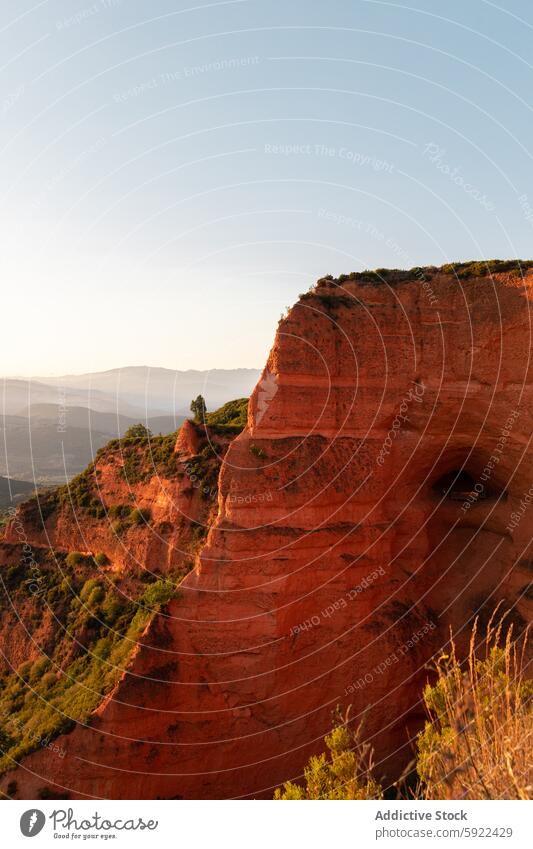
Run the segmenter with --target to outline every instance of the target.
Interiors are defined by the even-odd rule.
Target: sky
[[[87,372],[131,365],[165,366],[172,369],[263,367],[281,313],[320,276],[380,267],[408,267],[465,260],[533,256],[533,170],[532,166],[533,8],[528,0],[413,1],[408,4],[378,0],[283,0],[231,0],[224,2],[109,0],[3,0],[0,9],[0,270],[2,286],[1,374],[25,376]]]

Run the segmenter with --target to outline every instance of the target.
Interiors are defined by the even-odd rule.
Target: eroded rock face
[[[44,785],[74,796],[129,798],[269,797],[280,782],[299,776],[310,753],[320,751],[335,707],[352,705],[351,716],[358,721],[364,714],[366,732],[376,749],[377,777],[393,778],[411,757],[411,737],[421,723],[420,693],[428,675],[426,664],[447,642],[450,626],[462,644],[477,614],[485,621],[499,601],[511,611],[517,626],[531,619],[532,513],[519,507],[531,485],[532,387],[530,317],[533,277],[509,273],[458,280],[451,274],[434,271],[432,275],[388,284],[348,279],[339,286],[328,282],[300,300],[281,323],[262,379],[251,398],[248,428],[232,442],[221,470],[217,518],[194,571],[185,580],[182,593],[150,627],[130,669],[90,725],[59,739],[67,757],[59,760],[47,751],[34,753],[3,781],[17,780],[21,796],[34,797]]]

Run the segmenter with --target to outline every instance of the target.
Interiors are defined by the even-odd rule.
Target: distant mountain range
[[[15,505],[19,501],[29,495],[34,489],[34,485],[30,482],[13,479],[8,479],[4,477],[0,476],[0,509]]]
[[[176,429],[190,413],[189,408],[191,400],[201,393],[206,400],[208,410],[214,410],[231,399],[249,396],[260,375],[259,370],[249,369],[198,371],[176,371],[164,368],[128,367],[104,372],[56,377],[20,378],[6,378],[0,381],[0,426],[4,430],[0,442],[0,475],[47,484],[64,482],[87,466],[98,449],[111,439],[120,436],[133,424],[141,421],[155,433],[169,433]]]
[[[35,379],[41,384],[54,389],[55,396],[51,403],[57,402],[57,392],[64,392],[68,397],[73,396],[72,404],[76,404],[104,412],[118,412],[128,416],[141,414],[156,415],[167,413],[188,416],[190,401],[199,394],[203,394],[209,409],[216,409],[228,400],[248,396],[259,379],[260,371],[256,369],[215,369],[208,371],[189,370],[185,371],[141,366],[115,369],[103,372],[55,377],[40,377]],[[85,398],[82,404],[76,399]]]

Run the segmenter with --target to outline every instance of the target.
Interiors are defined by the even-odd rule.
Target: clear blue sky
[[[531,148],[533,117],[533,7],[525,0],[503,2],[412,0],[411,5],[370,0],[245,0],[225,3],[166,0],[80,0],[3,0],[0,12],[0,150],[2,322],[2,373],[7,374],[61,374],[143,364],[181,369],[263,365],[281,311],[319,276],[382,266],[405,267],[473,258],[533,257],[533,156]]]

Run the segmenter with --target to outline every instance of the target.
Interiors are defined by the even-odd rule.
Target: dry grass
[[[441,657],[436,667],[437,681],[425,688],[424,697],[430,720],[418,739],[417,769],[421,780],[418,798],[433,799],[533,799],[533,682],[526,677],[526,653],[529,633],[513,642],[511,627],[504,636],[503,622],[495,627],[490,623],[480,646],[476,649],[477,627],[473,629],[467,661],[461,665],[457,658],[455,645],[452,639],[450,653]]]

